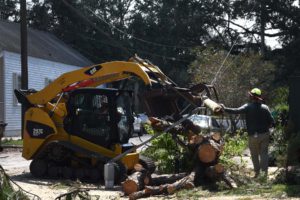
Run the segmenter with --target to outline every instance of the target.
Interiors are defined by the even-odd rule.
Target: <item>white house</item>
[[[78,69],[78,67],[88,66],[93,63],[73,49],[68,46],[53,35],[46,32],[32,29],[28,29],[28,88],[32,88],[39,90],[43,88],[53,80],[63,73]],[[0,20],[0,121],[7,123],[6,130],[4,134],[6,136],[19,136],[21,133],[21,107],[14,95],[14,89],[19,89],[21,85],[21,66],[20,43],[20,25],[16,23],[8,22]]]

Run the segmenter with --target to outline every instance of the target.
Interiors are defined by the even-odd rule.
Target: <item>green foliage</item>
[[[289,90],[290,89],[286,86],[282,87],[279,87],[273,90],[272,92],[273,96],[272,94],[272,99],[270,99],[270,105],[275,106],[277,106],[286,105],[288,101]]]
[[[20,139],[15,140],[11,138],[6,138],[2,140],[2,144],[5,145],[15,145],[22,146],[23,145],[23,141],[24,140]]]
[[[166,0],[122,0],[100,1],[90,0],[66,1],[87,19],[85,20],[81,18],[61,1],[53,0],[32,0],[28,9],[28,20],[31,27],[51,32],[89,58],[96,63],[113,60],[123,60],[136,53],[143,57],[147,58],[159,66],[178,83],[189,83],[189,78],[186,72],[187,66],[195,58],[190,49],[199,46],[206,46],[210,44],[215,44],[227,50],[235,43],[232,54],[238,54],[249,49],[258,52],[263,46],[256,37],[278,36],[283,45],[282,51],[274,51],[270,54],[266,54],[268,58],[276,60],[283,73],[278,73],[282,80],[286,79],[287,75],[292,73],[298,67],[299,49],[299,7],[294,0],[260,1],[250,1],[238,0],[234,1],[222,0],[215,1],[207,0],[174,1]],[[18,21],[18,7],[19,0],[0,0],[0,18]],[[276,29],[275,33],[269,32],[262,36],[260,31],[264,24],[268,26],[268,30]],[[255,23],[251,26],[238,21],[250,20]],[[96,30],[89,24],[88,20],[100,29]],[[234,29],[237,25],[241,30]]]
[[[270,185],[270,183],[264,183],[252,182],[252,183],[238,187],[237,189],[220,189],[220,186],[213,191],[209,191],[199,187],[192,190],[182,190],[176,193],[176,199],[186,199],[187,196],[190,199],[198,199],[205,198],[213,196],[218,196],[222,197],[231,196],[235,195],[237,197],[233,199],[247,199],[251,200],[264,198],[268,199],[272,199],[292,197],[299,197],[300,193],[300,189],[299,185],[292,185],[274,184]]]
[[[175,159],[179,154],[177,153],[181,151],[172,138],[170,134],[165,133],[152,141],[151,140],[151,145],[143,152],[141,153],[146,156],[152,158],[156,163],[157,168],[158,166],[158,171],[162,173],[173,173],[175,169],[174,164]]]
[[[272,93],[273,94],[270,99],[270,104],[272,108],[272,114],[276,123],[276,126],[271,134],[270,151],[271,158],[270,159],[275,161],[274,165],[275,164],[279,167],[283,167],[286,165],[287,157],[287,140],[285,132],[285,128],[287,121],[289,108],[288,103],[288,99],[289,91],[288,87],[284,86],[286,87],[279,87],[273,90]]]
[[[241,53],[238,55],[226,55],[229,53],[225,50],[220,49],[213,46],[203,49],[195,49],[194,52],[196,56],[196,60],[190,65],[188,71],[190,75],[192,83],[204,82],[209,83],[213,82],[218,90],[220,101],[229,107],[238,107],[248,101],[248,92],[251,88],[256,87],[262,88],[263,92],[268,91],[274,79],[275,66],[272,62],[266,61],[257,53],[250,52]],[[226,59],[225,63],[224,63],[225,57]],[[220,66],[224,66],[221,69]]]
[[[0,166],[0,199],[3,200],[19,199],[22,200],[29,200],[29,197],[24,194],[20,188],[18,190],[14,189],[13,185],[12,185],[8,176],[5,172],[1,165]]]
[[[171,134],[167,133],[165,133],[153,140],[151,142],[149,146],[146,150],[142,152],[142,154],[153,159],[156,163],[157,169],[158,167],[158,172],[163,173],[174,173],[176,168],[175,163],[177,159],[179,167],[178,165],[180,171],[186,171],[186,169],[190,167],[191,163],[191,160],[188,154],[184,149],[177,145],[173,138],[172,138]],[[146,125],[145,128],[146,131],[151,134],[156,134],[156,133],[151,127]]]
[[[240,195],[246,195],[244,194],[252,195],[259,195],[260,197],[269,198],[283,198],[288,196],[293,197],[297,197],[300,193],[300,187],[296,185],[291,185],[291,186],[280,184],[273,184],[269,182],[261,183],[255,182],[253,181],[252,183],[245,185],[239,187],[239,188],[231,190],[221,192],[221,194],[231,195],[235,194]]]
[[[239,184],[238,188],[232,189],[227,186],[224,182],[219,182],[215,185],[213,189],[208,190],[207,186],[198,187],[191,190],[182,190],[176,193],[176,199],[186,199],[187,195],[191,199],[196,199],[207,198],[212,196],[216,197],[217,196],[223,197],[230,196],[230,197],[235,196],[234,200],[235,199],[262,199],[260,198],[267,199],[284,199],[288,197],[299,197],[300,193],[300,185],[291,185],[279,184],[269,181],[249,178],[246,174],[242,174],[234,178],[242,180]]]
[[[247,147],[248,142],[247,135],[246,133],[240,131],[233,135],[228,133],[224,135],[224,139],[225,143],[224,149],[220,157],[220,162],[223,163],[226,169],[230,169],[233,167],[237,167],[235,163],[232,160],[232,158],[236,156],[240,156],[241,157],[243,152]],[[243,166],[238,166],[241,167]]]
[[[271,158],[269,159],[273,159],[275,162],[276,166],[280,167],[284,167],[286,166],[287,156],[287,146],[288,142],[285,136],[284,129],[284,127],[280,125],[277,125],[273,132],[271,134],[271,140],[270,144],[271,148],[270,152]]]
[[[16,21],[18,18],[19,12],[17,10],[17,5],[19,2],[19,0],[0,0],[0,19],[5,20],[10,19],[14,21]]]

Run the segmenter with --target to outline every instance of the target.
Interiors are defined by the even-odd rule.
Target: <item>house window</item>
[[[53,79],[48,78],[47,76],[45,79],[45,87],[49,85],[49,84],[53,82]]]
[[[13,92],[15,89],[19,90],[17,89],[21,89],[21,75],[17,73],[13,73]],[[14,106],[22,105],[19,103],[18,102],[18,101],[16,97],[15,96],[14,91],[13,94],[13,102]]]

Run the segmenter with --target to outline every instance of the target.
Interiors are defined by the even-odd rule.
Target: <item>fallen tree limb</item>
[[[169,184],[174,183],[174,182],[183,178],[186,177],[186,173],[181,173],[177,174],[172,174],[156,175],[152,174],[151,179],[151,186],[157,186],[165,184]]]
[[[144,189],[144,186],[150,183],[151,177],[149,177],[149,173],[143,168],[139,171],[137,171],[130,175],[122,184],[123,190],[126,195],[130,195],[130,194],[141,190]]]

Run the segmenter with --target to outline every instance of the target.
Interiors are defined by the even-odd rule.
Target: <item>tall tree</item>
[[[120,35],[112,27],[108,25],[106,20],[109,19],[118,24],[118,26],[125,24],[125,18],[128,11],[129,10],[123,9],[130,6],[131,0],[117,1],[108,1],[104,0],[100,1],[91,0],[77,1],[76,2],[68,0],[61,1],[49,0],[43,1],[35,1],[30,13],[30,25],[37,28],[45,29],[52,32],[67,43],[80,51],[84,55],[88,57],[96,63],[112,60],[123,60],[128,57],[128,52],[125,52],[123,46],[125,41],[121,41]]]
[[[216,30],[219,26],[223,26],[226,24],[222,21],[218,20],[219,15],[224,15],[224,9],[221,1],[214,1],[178,0],[174,1],[166,0],[148,0],[144,1],[138,1],[135,5],[135,12],[132,16],[132,21],[129,27],[129,32],[137,38],[131,38],[131,42],[138,52],[143,55],[148,57],[155,63],[161,66],[165,66],[162,68],[172,77],[177,80],[181,80],[181,83],[188,83],[188,77],[186,73],[187,66],[194,58],[190,52],[191,47],[200,46],[204,45],[209,41],[213,41],[221,44],[221,38],[224,37],[222,33],[218,34]],[[141,37],[144,41],[137,39]]]
[[[0,0],[0,19],[4,20],[8,20],[15,21],[19,19],[18,14],[19,16],[17,9],[17,5],[19,2],[19,0]]]
[[[263,57],[252,51],[245,52],[238,55],[228,55],[228,51],[223,50],[212,46],[203,50],[195,49],[196,59],[189,67],[189,72],[192,83],[197,83],[201,82],[210,83],[214,82],[219,92],[220,100],[227,105],[234,107],[240,106],[248,101],[247,91],[254,87],[258,87],[262,89],[267,97],[269,93],[264,91],[270,91],[274,77],[274,72],[275,68],[274,64],[269,61],[265,61]]]

